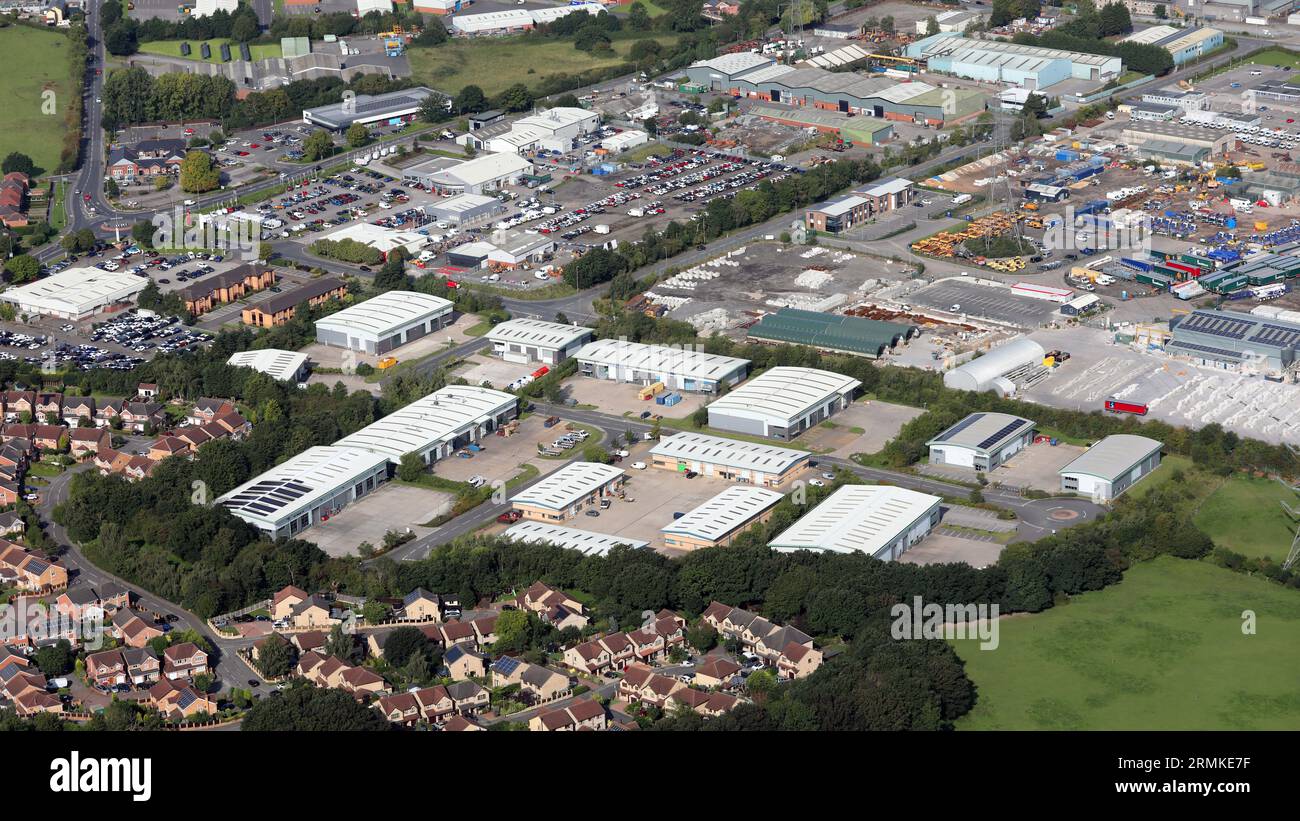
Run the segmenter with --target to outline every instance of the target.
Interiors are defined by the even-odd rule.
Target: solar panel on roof
[[[376,101],[369,101],[361,104],[356,107],[356,113],[362,114],[377,110],[394,107],[402,107],[417,104],[419,101],[412,97],[404,95],[402,96]]]
[[[178,699],[178,706],[183,709],[189,706],[196,701],[197,697],[193,690],[187,688],[182,690]]]
[[[1016,420],[1004,426],[994,434],[981,441],[977,447],[980,449],[984,449],[997,442],[1014,431],[1028,424],[1028,420],[1022,419],[1016,419]]]
[[[938,439],[943,440],[951,439],[957,434],[971,425],[977,422],[984,417],[984,414],[972,414],[949,429],[939,436]]]
[[[520,663],[517,659],[508,657],[501,657],[493,666],[495,670],[507,676],[513,673],[518,667]]]

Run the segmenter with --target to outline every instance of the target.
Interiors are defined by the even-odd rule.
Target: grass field
[[[41,31],[30,27],[12,25],[0,30],[0,96],[5,102],[7,114],[0,132],[0,158],[15,150],[32,157],[37,169],[51,173],[58,165],[64,131],[64,118],[68,105],[77,93],[69,78],[68,41],[63,33]],[[48,88],[55,92],[52,114],[47,112],[42,94]]]
[[[221,63],[220,44],[229,43],[231,47],[232,60],[240,60],[240,53],[236,41],[221,38],[204,41],[154,41],[139,44],[139,52],[213,63]],[[282,57],[281,47],[277,44],[250,45],[250,54],[253,60]],[[201,46],[202,42],[207,42],[211,50],[211,57],[205,61],[201,58]],[[191,52],[190,57],[181,57],[180,46],[182,42],[190,42]]]
[[[1300,644],[1294,638],[1300,627],[1300,592],[1200,562],[1165,558],[1131,567],[1122,582],[1043,613],[1002,619],[998,649],[981,652],[976,641],[953,642],[979,692],[977,706],[957,724],[959,729],[1046,730],[1276,730],[1300,728],[1300,693],[1294,686],[1294,672],[1300,668]],[[1242,634],[1242,611],[1251,609],[1257,616],[1257,634]]]
[[[623,62],[633,42],[644,37],[652,37],[666,48],[677,38],[659,33],[621,33],[613,44],[614,55],[598,57],[576,49],[570,40],[536,41],[517,37],[452,40],[435,47],[412,47],[406,51],[415,80],[453,95],[468,85],[478,85],[486,95],[491,96],[520,81],[532,88],[544,77],[555,74],[569,74],[616,65]],[[500,67],[509,65],[510,71],[502,71]]]
[[[1194,519],[1195,525],[1214,540],[1216,544],[1247,556],[1258,558],[1268,557],[1280,563],[1284,560],[1291,544],[1296,527],[1279,504],[1283,500],[1294,509],[1300,510],[1300,495],[1274,480],[1233,477],[1222,484],[1203,502]]]
[[[1300,54],[1290,52],[1279,49],[1270,49],[1250,58],[1250,62],[1262,65],[1279,66],[1290,66],[1294,69],[1300,69]]]

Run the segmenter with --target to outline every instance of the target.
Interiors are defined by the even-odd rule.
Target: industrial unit
[[[743,379],[748,370],[749,360],[706,353],[681,347],[642,344],[613,339],[603,339],[587,344],[575,354],[582,376],[648,386],[660,382],[669,390],[715,393],[723,386],[735,385]]]
[[[692,550],[730,545],[739,534],[756,523],[765,522],[771,518],[773,508],[785,497],[782,493],[759,487],[739,485],[723,491],[661,529],[665,547],[680,550]]]
[[[1026,337],[1020,337],[1005,344],[944,374],[944,383],[947,388],[977,392],[995,390],[1002,396],[1014,395],[1016,388],[1014,377],[1017,373],[1042,363],[1046,355],[1044,348],[1038,343]]]
[[[364,222],[355,222],[324,235],[323,239],[334,242],[350,240],[380,251],[386,259],[389,253],[399,248],[409,255],[416,255],[429,241],[429,237],[416,232],[392,229]]]
[[[861,384],[859,380],[840,374],[816,369],[796,367],[773,367],[708,405],[709,426],[716,429],[789,440],[824,421],[851,404],[854,393]]]
[[[750,339],[805,345],[823,350],[879,358],[902,342],[912,339],[921,333],[916,326],[784,307],[771,314],[767,314],[746,332]]]
[[[962,120],[982,113],[985,108],[985,96],[974,90],[939,88],[920,81],[905,82],[883,77],[868,77],[850,72],[834,72],[820,68],[800,68],[776,63],[771,57],[741,51],[694,63],[684,71],[691,83],[711,90],[773,102],[938,126]]]
[[[443,221],[455,226],[471,224],[489,219],[504,213],[507,209],[504,203],[495,197],[473,194],[462,194],[424,206],[424,211],[436,220]]]
[[[1162,443],[1146,437],[1126,434],[1118,434],[1105,437],[1059,471],[1062,491],[1088,496],[1098,502],[1107,502],[1120,495],[1160,464]]]
[[[471,131],[457,138],[458,143],[493,152],[527,154],[542,150],[566,152],[572,149],[575,139],[596,131],[600,126],[600,114],[577,107],[554,107],[509,123],[502,122]]]
[[[334,131],[344,131],[353,124],[389,123],[394,124],[415,119],[426,99],[438,93],[423,86],[376,95],[358,94],[354,98],[302,111],[302,122]]]
[[[411,291],[389,291],[322,318],[316,321],[316,338],[318,342],[372,354],[383,354],[435,331],[449,324],[453,311],[453,303],[440,297]]]
[[[785,487],[808,468],[810,457],[808,452],[770,445],[747,442],[691,432],[680,432],[674,435],[662,437],[657,445],[650,451],[652,467],[685,473],[689,471],[760,487]]]
[[[973,413],[926,443],[929,450],[929,463],[971,468],[977,471],[991,471],[1004,464],[1010,458],[1033,442],[1035,434],[1035,423],[1024,418],[1002,413]]]
[[[504,531],[501,536],[512,541],[529,544],[543,543],[577,551],[589,556],[602,556],[618,545],[625,545],[637,549],[649,547],[648,541],[609,535],[533,521],[520,521]]]
[[[583,12],[593,15],[600,13],[605,7],[598,3],[582,3],[574,5],[525,9],[510,9],[474,14],[456,14],[451,20],[450,30],[456,34],[471,36],[486,36],[521,32],[530,30],[539,24],[549,23],[575,12]],[[461,7],[458,0],[456,8]]]
[[[1166,25],[1158,25],[1141,30],[1122,38],[1120,42],[1127,42],[1158,46],[1168,51],[1176,65],[1201,57],[1220,47],[1223,43],[1223,31],[1209,27],[1187,28],[1177,28]]]
[[[848,485],[840,488],[770,542],[770,548],[779,551],[815,550],[839,553],[864,552],[883,561],[895,561],[909,548],[924,538],[940,522],[940,497],[886,485]]]
[[[0,294],[0,301],[13,305],[19,314],[40,315],[75,320],[84,319],[109,306],[128,301],[143,290],[149,279],[136,276],[126,271],[110,272],[95,268],[72,268],[28,284],[9,288]]]
[[[518,183],[521,178],[532,173],[533,165],[529,160],[514,153],[501,153],[487,155],[448,166],[444,158],[438,158],[404,169],[403,174],[405,178],[415,180],[431,190],[446,194],[470,193],[479,194],[498,189],[505,185]]]
[[[384,456],[357,449],[333,446],[315,446],[270,469],[218,498],[216,502],[272,538],[291,537],[333,515],[351,502],[374,491],[388,476],[388,460]]]
[[[579,461],[570,463],[517,494],[511,500],[512,507],[526,519],[544,521],[563,521],[579,514],[589,505],[598,505],[600,500],[612,494],[624,481],[625,473],[622,469],[606,464]]]
[[[492,434],[517,415],[517,396],[478,386],[448,385],[339,440],[335,447],[358,449],[384,456],[394,466],[399,465],[403,455],[416,452],[427,465],[449,457],[457,451]]]
[[[628,129],[601,140],[601,148],[613,155],[647,143],[649,142],[649,136],[646,131],[635,129]]]
[[[509,320],[496,325],[485,336],[492,344],[492,352],[506,361],[524,364],[535,362],[556,365],[574,355],[592,337],[593,329],[581,326],[525,318]]]
[[[1069,79],[1106,82],[1123,74],[1122,58],[1025,45],[999,40],[971,40],[956,32],[948,32],[921,39],[906,46],[903,53],[910,58],[926,60],[928,70],[985,82],[1008,83],[1032,90],[1043,90]]]
[[[227,362],[228,366],[247,367],[270,376],[278,381],[298,382],[306,372],[307,355],[296,351],[275,349],[270,348],[235,352]]]
[[[879,180],[848,195],[809,206],[805,213],[805,225],[810,230],[837,233],[886,213],[910,204],[914,193],[914,183],[909,180],[893,177]]]
[[[1200,364],[1267,375],[1280,375],[1293,368],[1300,345],[1300,324],[1255,315],[1216,310],[1195,310],[1191,314],[1171,319],[1172,338],[1164,347],[1170,353],[1185,356]]]
[[[1139,121],[1133,122],[1122,130],[1121,139],[1124,143],[1135,148],[1139,154],[1159,159],[1183,157],[1201,159],[1186,159],[1185,162],[1198,162],[1209,157],[1221,155],[1236,138],[1230,130],[1216,130],[1165,122]]]
[[[747,113],[765,120],[799,128],[812,128],[823,133],[832,133],[849,144],[866,147],[886,142],[894,136],[894,126],[889,122],[872,118],[852,116],[834,111],[793,107],[781,107],[773,105],[754,105]]]

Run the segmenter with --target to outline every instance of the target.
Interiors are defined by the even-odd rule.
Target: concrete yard
[[[871,400],[860,400],[851,407],[838,413],[828,422],[835,427],[827,427],[825,423],[810,430],[798,438],[798,443],[819,453],[827,453],[841,457],[848,457],[856,453],[872,454],[877,452],[896,436],[903,425],[924,413],[922,409]]]
[[[453,324],[382,355],[375,355],[320,343],[312,343],[301,350],[308,355],[310,361],[322,367],[335,368],[343,367],[345,361],[353,365],[364,363],[374,365],[385,356],[396,357],[400,363],[425,357],[462,343],[471,338],[465,331],[483,320],[472,314],[456,314]],[[332,380],[326,378],[327,383],[332,384]]]
[[[990,481],[1009,489],[1035,489],[1054,493],[1060,491],[1061,484],[1059,474],[1060,469],[1083,453],[1087,448],[1061,443],[1054,447],[1045,442],[1032,445],[1017,454],[1008,462],[988,474]]]
[[[642,386],[576,375],[564,381],[565,397],[574,399],[581,405],[591,405],[606,413],[624,414],[639,417],[642,412],[646,411],[669,418],[685,418],[714,398],[712,394],[682,392],[682,401],[670,407],[657,404],[652,400],[640,400],[637,395]]]
[[[938,310],[1030,328],[1034,328],[1045,324],[1058,315],[1058,304],[1050,301],[1014,296],[1005,288],[975,284],[957,279],[949,279],[939,281],[910,295],[912,302]],[[954,304],[960,307],[953,311]]]
[[[924,540],[910,548],[899,558],[899,562],[922,565],[963,562],[975,568],[981,568],[994,564],[1005,546],[1001,542],[990,540],[986,541],[936,532],[932,532]]]
[[[520,378],[532,373],[541,367],[541,363],[522,364],[509,362],[488,354],[481,352],[464,360],[453,372],[455,376],[465,379],[470,385],[479,385],[486,382],[495,388],[504,390],[508,385]]]
[[[389,482],[382,486],[373,493],[350,505],[328,521],[317,524],[304,533],[304,538],[315,543],[331,557],[355,556],[357,547],[365,541],[380,548],[386,532],[390,530],[403,531],[409,528],[419,537],[431,531],[418,526],[451,509],[453,494]]]
[[[562,467],[564,460],[539,458],[536,445],[540,442],[550,443],[564,428],[563,422],[549,429],[544,426],[545,416],[534,414],[522,420],[517,433],[509,437],[491,435],[481,442],[483,449],[471,458],[454,457],[441,460],[435,464],[433,471],[437,476],[454,481],[465,481],[476,475],[482,475],[489,483],[499,480],[505,482],[519,474],[524,464],[533,464],[541,475]]]

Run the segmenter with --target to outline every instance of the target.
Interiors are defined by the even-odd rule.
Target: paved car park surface
[[[329,555],[335,557],[356,555],[356,548],[364,541],[381,548],[385,533],[391,530],[402,532],[409,528],[419,536],[431,531],[419,525],[449,511],[454,500],[453,494],[420,487],[388,482],[372,493],[350,504],[327,521],[316,524],[304,534],[304,538],[315,543]]]
[[[1059,306],[1056,302],[1015,296],[1006,288],[964,283],[954,279],[937,282],[910,295],[910,301],[940,311],[1012,324],[1020,327],[1035,328],[1044,324],[1057,314]]]

